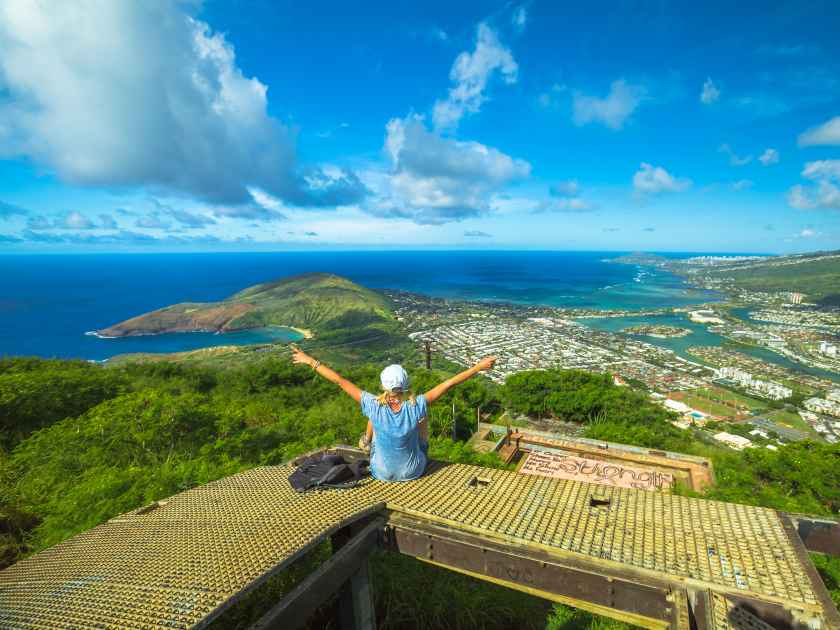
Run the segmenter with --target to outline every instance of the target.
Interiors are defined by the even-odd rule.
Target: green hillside
[[[247,288],[219,302],[201,303],[180,303],[132,318],[98,332],[103,335],[116,337],[174,332],[206,331],[221,332],[271,326],[288,326],[314,331],[344,329],[394,321],[390,303],[383,295],[336,275],[323,273],[309,273]]]
[[[709,275],[729,279],[739,288],[756,291],[794,291],[806,294],[808,300],[827,304],[840,305],[840,257],[835,253],[830,255],[818,256],[807,256],[770,258],[766,262],[745,266],[741,268],[728,268],[709,272]]]
[[[192,487],[256,466],[277,464],[320,446],[355,442],[367,423],[355,403],[334,385],[291,362],[288,354],[258,353],[259,360],[222,367],[166,362],[104,366],[75,361],[0,358],[0,486],[0,568],[125,512]],[[465,443],[479,408],[492,420],[503,414],[537,413],[580,424],[586,437],[694,454],[712,458],[718,484],[707,493],[708,498],[754,504],[790,511],[833,515],[840,506],[840,445],[803,442],[782,446],[776,451],[755,448],[740,452],[704,445],[670,423],[670,413],[637,391],[614,385],[610,377],[574,371],[543,370],[519,373],[500,388],[482,377],[463,384],[436,402],[430,417],[430,454],[436,459],[498,467],[504,466],[496,455],[476,453]],[[551,607],[545,601],[392,554],[380,554],[371,563],[378,626],[384,630],[425,629],[626,630],[630,627],[560,606]],[[289,571],[229,610],[212,627],[220,629],[249,627],[306,573]],[[380,363],[356,362],[341,373],[368,391],[377,391]],[[426,391],[451,374],[421,370],[418,358],[396,357],[409,368],[416,391]],[[840,560],[815,560],[837,601]],[[454,418],[457,422],[457,441],[451,440]]]

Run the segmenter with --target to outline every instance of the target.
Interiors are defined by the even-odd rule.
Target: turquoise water
[[[582,323],[596,329],[612,332],[619,332],[628,327],[640,325],[667,325],[691,330],[691,334],[682,337],[668,338],[664,339],[642,335],[629,335],[633,337],[672,350],[678,355],[691,360],[698,361],[687,353],[687,349],[692,346],[720,346],[724,340],[721,336],[708,331],[705,326],[690,321],[686,314],[677,313],[653,316],[637,316],[602,318],[587,318],[578,320]]]
[[[141,352],[148,353],[165,353],[186,351],[215,346],[230,345],[242,345],[272,343],[285,343],[302,340],[303,335],[291,329],[280,327],[270,327],[220,334],[199,332],[163,334],[159,335],[113,338],[102,338],[91,335],[85,335],[84,346],[85,355],[103,358],[120,354]]]
[[[693,361],[700,362],[697,358],[690,355],[686,350],[693,346],[721,346],[729,340],[708,330],[704,325],[691,322],[686,314],[675,313],[663,315],[640,317],[636,316],[605,318],[585,318],[577,321],[596,329],[612,332],[619,332],[627,327],[646,324],[674,326],[691,330],[691,334],[682,337],[665,339],[639,335],[628,335],[634,338],[672,350],[679,356]],[[823,370],[802,365],[766,348],[750,346],[738,346],[737,351],[785,368],[840,382],[840,375]],[[747,309],[734,309],[745,311],[744,315],[736,314],[740,317],[745,317]]]
[[[84,332],[105,328],[128,318],[178,302],[218,301],[248,286],[306,272],[334,272],[370,288],[400,289],[438,297],[582,308],[644,310],[715,300],[715,294],[695,291],[673,274],[603,261],[620,253],[610,252],[414,251],[184,254],[0,255],[0,355],[34,355],[48,357],[100,359],[127,352],[171,352],[223,344],[242,344],[281,340],[289,332],[257,331],[220,335],[197,333],[101,340]]]

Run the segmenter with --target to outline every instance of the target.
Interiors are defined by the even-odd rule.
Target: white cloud
[[[422,116],[412,115],[403,119],[393,118],[386,126],[385,150],[391,161],[392,169],[385,179],[371,186],[383,188],[376,203],[366,205],[365,210],[380,216],[407,218],[422,224],[439,224],[481,214],[487,211],[491,194],[509,182],[528,177],[531,167],[527,162],[513,158],[495,149],[476,142],[449,139],[427,129]]]
[[[780,159],[779,153],[776,149],[768,148],[762,154],[758,159],[763,165],[767,166],[778,163]]]
[[[216,220],[211,217],[201,213],[197,213],[177,208],[171,208],[168,213],[170,217],[177,221],[183,228],[187,229],[200,228],[215,224]]]
[[[527,24],[528,18],[527,10],[524,6],[520,6],[514,10],[511,18],[514,29],[518,32],[522,32]]]
[[[118,226],[115,220],[111,215],[107,214],[99,214],[101,228],[110,229],[117,229]]]
[[[503,80],[509,84],[517,82],[518,66],[510,50],[501,44],[495,31],[485,23],[479,23],[475,47],[472,53],[466,51],[459,54],[450,71],[450,79],[455,85],[449,89],[447,99],[436,101],[433,110],[433,122],[436,130],[454,129],[466,114],[477,113],[487,98],[484,93],[488,82],[496,71],[500,72]]]
[[[803,228],[799,233],[795,235],[798,238],[812,238],[818,236],[819,234],[818,232],[810,228]]]
[[[736,191],[741,191],[750,189],[753,186],[754,182],[750,180],[746,179],[742,179],[734,182],[731,185],[732,189]]]
[[[541,202],[534,209],[535,212],[587,212],[595,209],[595,205],[579,196],[581,191],[581,186],[577,180],[569,180],[559,182],[549,188],[549,193],[552,198]]]
[[[562,181],[550,187],[549,191],[552,196],[577,196],[580,192],[580,183],[576,180],[568,180],[566,181]]]
[[[488,233],[478,230],[470,230],[464,232],[464,237],[473,238],[489,238],[493,236]]]
[[[61,230],[91,230],[101,228],[109,228],[116,227],[116,223],[110,215],[104,214],[99,214],[100,222],[96,222],[88,216],[77,211],[72,211],[51,219],[42,215],[32,216],[27,220],[27,228],[30,230],[39,231],[56,229]]]
[[[741,157],[736,154],[730,146],[731,145],[725,143],[720,145],[718,151],[729,156],[729,164],[735,166],[742,166],[748,164],[753,160],[753,156],[751,155]]]
[[[546,212],[569,213],[585,213],[594,210],[595,206],[589,202],[579,197],[559,197],[547,200],[538,205],[535,212],[542,213]]]
[[[797,209],[825,208],[830,209],[840,209],[840,169],[840,160],[822,160],[807,163],[800,175],[816,184],[808,187],[797,184],[788,191],[787,199],[790,206]]]
[[[226,218],[233,219],[264,221],[268,222],[273,221],[284,221],[288,219],[286,215],[279,211],[264,207],[254,203],[249,204],[230,206],[214,206],[209,209],[213,216],[222,219]]]
[[[788,204],[793,208],[802,210],[814,208],[816,203],[809,197],[808,193],[802,185],[796,184],[788,191],[787,198]]]
[[[155,214],[149,215],[137,218],[135,222],[136,227],[148,229],[169,229],[170,224],[161,219],[159,215]]]
[[[700,96],[700,101],[704,104],[711,104],[719,100],[721,92],[719,87],[715,85],[715,84],[709,76],[703,84]]]
[[[840,209],[840,189],[836,184],[825,180],[823,180],[818,183],[817,192],[817,202],[822,208]]]
[[[816,181],[828,179],[840,180],[840,160],[818,160],[820,161],[807,162],[801,174],[804,178]]]
[[[613,82],[606,97],[602,98],[586,95],[578,91],[573,94],[573,120],[576,125],[580,126],[593,122],[599,122],[614,130],[620,130],[628,118],[634,112],[645,97],[647,91],[641,86],[629,84],[622,78]]]
[[[516,214],[537,211],[541,203],[539,200],[528,197],[517,197],[502,193],[503,194],[495,194],[491,195],[488,204],[492,213],[501,215],[508,214]]]
[[[299,175],[293,132],[267,114],[267,86],[255,78],[246,77],[237,65],[234,50],[223,34],[213,33],[208,25],[182,12],[190,5],[173,0],[150,2],[98,2],[50,3],[10,0],[0,3],[0,93],[6,93],[0,104],[0,156],[27,156],[73,184],[148,188],[190,195],[215,203],[246,203],[249,199],[247,187],[254,184],[296,205],[317,206],[333,200],[324,195],[313,195]],[[344,199],[359,199],[365,192],[339,181],[339,191]]]
[[[50,229],[54,227],[53,222],[47,218],[41,215],[30,217],[27,222],[27,227],[31,230],[46,230]]]
[[[166,216],[176,221],[179,225],[179,229],[191,229],[202,228],[216,223],[215,219],[204,212],[194,212],[161,203],[158,199],[152,198],[150,200],[156,209],[152,214],[152,218],[146,217],[147,225],[143,225],[136,223],[139,227],[157,227],[168,228],[170,225],[162,220],[160,216]]]
[[[798,146],[840,145],[840,116],[836,116],[822,124],[811,128],[798,136]]]
[[[636,192],[640,194],[655,194],[663,192],[680,192],[689,188],[692,184],[691,179],[675,177],[669,173],[662,167],[655,167],[648,163],[641,163],[640,170],[635,173],[633,179],[633,185]]]
[[[791,110],[792,106],[789,101],[783,100],[771,94],[757,94],[750,96],[743,96],[732,99],[730,102],[752,116],[758,118],[766,118],[779,116]]]
[[[433,27],[431,30],[431,34],[433,38],[442,42],[445,42],[449,40],[449,36],[446,31],[439,27]]]
[[[91,229],[95,227],[93,222],[86,216],[74,211],[67,214],[64,218],[63,225],[62,227],[69,229]]]

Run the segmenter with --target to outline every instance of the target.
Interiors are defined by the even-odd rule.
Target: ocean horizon
[[[505,302],[603,310],[618,309],[637,311],[715,300],[717,294],[692,288],[677,276],[658,270],[604,261],[626,252],[469,250],[453,251],[411,251],[375,250],[360,251],[241,253],[51,254],[0,255],[0,356],[33,356],[101,360],[127,352],[173,352],[217,345],[242,344],[295,339],[294,333],[283,328],[221,334],[188,333],[109,339],[87,334],[140,314],[176,303],[218,301],[250,285],[309,272],[332,272],[374,289],[397,289],[441,298]],[[676,258],[700,255],[695,253],[661,254]]]

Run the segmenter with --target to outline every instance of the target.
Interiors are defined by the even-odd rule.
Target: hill
[[[101,336],[116,337],[181,332],[223,332],[271,326],[284,326],[316,331],[365,326],[375,323],[393,321],[394,317],[389,301],[382,295],[337,275],[322,273],[309,273],[249,287],[219,302],[197,303],[179,303],[132,318],[98,331]]]
[[[739,288],[756,291],[794,291],[806,294],[808,300],[828,305],[840,305],[840,251],[810,254],[773,257],[741,264],[716,268],[707,272],[709,276],[719,278]]]
[[[254,362],[211,367],[190,362],[129,363],[111,368],[79,361],[0,359],[0,452],[0,568],[127,511],[187,489],[257,466],[277,464],[320,446],[355,442],[366,424],[357,404],[332,384],[313,377],[311,370],[291,363],[287,355],[258,353]],[[718,483],[707,498],[763,505],[788,511],[835,515],[840,504],[840,445],[803,442],[780,447],[777,451],[754,449],[738,452],[702,444],[669,423],[670,414],[638,392],[614,385],[610,377],[574,371],[541,370],[519,373],[500,388],[483,378],[465,383],[438,400],[430,417],[430,455],[435,459],[500,467],[504,465],[495,454],[478,454],[464,443],[475,421],[477,407],[492,422],[503,414],[537,413],[580,424],[586,437],[666,450],[676,450],[712,458]],[[549,618],[545,601],[390,554],[376,555],[371,566],[380,629],[437,628],[624,630],[628,627],[557,606]],[[266,581],[267,589],[229,609],[213,628],[247,628],[309,570]],[[375,392],[381,364],[358,362],[341,373],[362,387]],[[407,362],[416,391],[426,391],[451,374],[423,370],[417,360]],[[818,560],[827,583],[837,593],[838,560]],[[457,441],[450,440],[455,419]]]

